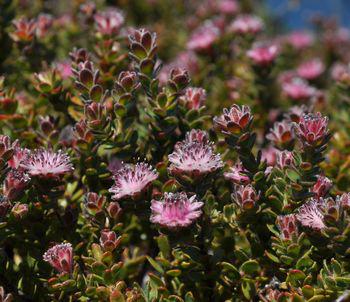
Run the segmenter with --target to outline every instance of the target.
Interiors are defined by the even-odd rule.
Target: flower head
[[[342,207],[346,209],[350,209],[350,193],[343,193],[342,195],[338,195],[337,198],[336,198],[339,203]]]
[[[170,164],[169,170],[172,174],[179,175],[185,174],[192,176],[206,175],[217,170],[223,166],[223,163],[219,154],[215,154],[212,145],[207,140],[207,138],[200,129],[187,134],[185,140],[176,144],[174,152],[168,156]]]
[[[279,216],[278,215],[277,220],[276,222],[279,229],[281,231],[282,239],[286,240],[290,240],[294,238],[292,237],[297,237],[298,235],[297,217],[293,214],[289,214],[291,215]]]
[[[184,104],[188,109],[192,109],[197,110],[204,106],[206,98],[206,92],[203,88],[189,87],[185,90],[185,91],[184,95],[180,98],[180,102]]]
[[[299,138],[303,145],[319,146],[324,143],[324,142],[329,136],[328,122],[328,118],[322,116],[319,112],[316,114],[307,114],[303,116],[300,120],[298,124],[295,124],[295,128],[297,137]]]
[[[152,214],[150,219],[152,223],[156,223],[163,227],[171,229],[181,228],[190,226],[191,224],[201,216],[202,212],[200,209],[204,203],[196,201],[196,195],[188,198],[185,192],[181,192],[179,193],[165,193],[162,200],[158,201],[156,200],[152,200],[151,205]]]
[[[249,184],[245,186],[243,185],[236,186],[235,192],[232,195],[233,200],[237,203],[238,206],[244,210],[249,210],[254,209],[256,205],[258,200],[259,200],[260,194],[256,192],[252,185]]]
[[[309,113],[309,108],[303,104],[300,106],[295,106],[291,107],[285,115],[286,119],[290,121],[291,122],[299,123],[299,122],[303,115]]]
[[[95,20],[95,25],[97,29],[97,31],[103,35],[107,35],[110,36],[118,34],[124,22],[124,17],[120,11],[116,9],[108,9],[108,10],[95,14],[94,18]]]
[[[310,33],[306,32],[295,31],[297,32],[293,32],[287,36],[287,43],[288,43],[297,50],[300,50],[308,47],[312,45],[313,41],[314,40],[312,35]]]
[[[187,49],[199,52],[208,51],[216,41],[219,37],[220,33],[219,29],[211,22],[206,22],[201,26],[194,31],[190,37],[187,43]]]
[[[247,52],[248,57],[252,60],[255,65],[262,66],[267,66],[271,64],[276,58],[278,53],[278,49],[276,45],[271,45],[267,46],[261,45],[262,46],[257,46],[253,48]]]
[[[242,184],[247,185],[249,182],[250,184],[250,179],[248,175],[247,174],[248,171],[243,167],[240,161],[239,161],[232,167],[231,167],[229,171],[224,173],[224,177],[232,182],[236,184]]]
[[[284,121],[275,123],[274,126],[267,135],[266,138],[272,142],[273,142],[275,146],[280,148],[283,149],[288,148],[288,147],[293,145],[294,139],[294,133],[292,125],[293,124],[285,120]]]
[[[54,246],[44,253],[43,257],[44,261],[49,262],[50,265],[54,268],[60,273],[70,273],[72,272],[73,264],[73,252],[72,245],[69,243],[62,243]]]
[[[232,22],[229,28],[230,31],[234,33],[241,34],[256,34],[262,30],[264,26],[264,25],[262,21],[259,17],[250,15],[240,15]]]
[[[312,80],[317,78],[324,72],[325,68],[324,63],[319,59],[312,59],[301,64],[297,69],[297,73],[300,77],[305,79],[308,80]]]
[[[221,130],[225,133],[241,134],[248,129],[252,121],[253,117],[251,114],[251,111],[249,107],[245,105],[241,106],[234,104],[230,109],[224,108],[221,116],[214,118],[214,124]]]
[[[61,150],[55,152],[52,150],[38,149],[31,152],[29,156],[19,165],[26,170],[29,175],[33,176],[37,176],[45,178],[50,178],[59,176],[66,173],[70,172],[74,169],[72,164],[68,155]]]
[[[294,78],[291,80],[283,83],[282,86],[282,90],[285,95],[289,98],[293,100],[300,101],[304,101],[308,100],[313,96],[315,95],[316,91],[316,89],[311,86],[306,82],[303,80],[299,78]]]
[[[298,220],[303,226],[312,228],[313,229],[321,230],[325,228],[324,217],[319,207],[319,204],[317,200],[311,200],[305,204],[300,207],[296,216]]]
[[[36,21],[33,19],[27,20],[29,19],[23,18],[19,18],[21,19],[14,20],[13,23],[15,30],[14,32],[10,34],[12,38],[15,42],[29,42],[33,40],[35,33],[37,25]]]
[[[135,198],[139,196],[158,176],[158,174],[151,166],[144,162],[140,162],[135,165],[126,164],[119,170],[113,175],[114,185],[108,190],[113,194],[112,199],[117,200],[124,198]]]
[[[324,176],[318,176],[318,178],[311,191],[314,193],[315,193],[315,197],[318,198],[325,197],[325,196],[329,191],[331,188],[333,184],[331,180],[328,178]]]

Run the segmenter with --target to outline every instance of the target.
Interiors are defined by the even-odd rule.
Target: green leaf
[[[258,273],[260,269],[259,263],[255,260],[249,260],[245,262],[240,266],[240,271],[241,271],[245,274],[252,275]]]
[[[152,258],[148,256],[146,256],[147,259],[152,266],[155,270],[162,274],[164,273],[164,271],[160,264]]]

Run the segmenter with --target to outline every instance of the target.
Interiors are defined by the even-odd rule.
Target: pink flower
[[[72,272],[73,264],[73,252],[72,245],[69,243],[62,243],[54,246],[44,253],[43,257],[44,261],[49,262],[50,265],[54,268],[60,273],[70,273]]]
[[[159,201],[155,200],[152,200],[151,205],[152,214],[150,219],[152,223],[158,224],[163,227],[170,229],[182,228],[190,226],[191,224],[201,216],[202,212],[200,209],[203,205],[203,202],[198,202],[195,195],[189,198],[185,192],[181,192],[179,193],[164,193],[163,199]]]
[[[264,26],[262,21],[259,17],[250,15],[240,15],[233,21],[229,28],[230,31],[234,33],[241,34],[256,34],[262,30]]]
[[[23,171],[17,170],[11,170],[6,176],[4,183],[3,191],[3,195],[9,200],[11,201],[15,200],[19,197],[20,197],[30,181],[30,177],[25,173]]]
[[[287,240],[291,240],[298,237],[298,232],[297,219],[296,215],[292,214],[288,215],[282,216],[278,216],[276,222],[279,229],[281,231],[282,239]]]
[[[319,112],[316,114],[308,114],[303,116],[300,120],[298,124],[295,124],[296,135],[300,140],[303,145],[319,146],[325,142],[329,137],[328,122],[328,118],[322,116]]]
[[[294,163],[294,159],[293,152],[288,151],[284,150],[285,151],[280,151],[276,153],[276,162],[277,166],[281,169],[283,169],[287,167],[291,167]]]
[[[100,244],[103,250],[105,251],[109,251],[111,252],[117,248],[121,241],[121,237],[117,238],[116,233],[107,229],[101,231],[100,242]]]
[[[315,95],[316,89],[308,85],[308,83],[303,80],[299,78],[294,78],[294,79],[288,82],[283,83],[282,86],[282,90],[285,95],[292,100],[303,101],[309,100],[311,97]]]
[[[273,146],[269,145],[269,146],[263,149],[262,150],[262,154],[261,159],[264,161],[266,161],[268,166],[274,166],[276,163],[276,158],[279,151],[275,148]]]
[[[238,184],[242,184],[247,185],[249,182],[250,184],[250,179],[247,174],[248,171],[242,166],[241,162],[238,161],[232,168],[231,166],[229,172],[225,172],[224,175],[224,177],[234,183]]]
[[[199,52],[205,52],[211,49],[212,45],[216,42],[219,37],[220,33],[219,29],[211,22],[206,22],[201,26],[194,31],[190,37],[187,43],[187,47],[189,50],[193,50]]]
[[[314,200],[312,200],[307,203],[303,205],[300,207],[296,216],[298,220],[303,226],[312,228],[313,229],[321,230],[325,228],[324,217],[321,211],[320,210],[318,201]]]
[[[142,192],[146,190],[149,185],[158,177],[158,173],[149,165],[142,162],[135,165],[125,164],[122,168],[115,173],[113,177],[114,181],[114,185],[108,191],[115,195],[111,197],[115,200],[119,200],[125,198],[137,198]]]
[[[304,32],[296,32],[298,31],[290,33],[287,38],[287,42],[297,50],[300,50],[308,47],[312,45],[313,41],[314,40],[312,35],[310,33]]]
[[[237,13],[239,8],[237,1],[233,0],[218,0],[217,7],[217,9],[220,13],[228,15],[232,15]]]
[[[58,72],[62,78],[63,79],[67,79],[73,76],[73,74],[71,64],[69,61],[61,61],[56,63],[56,67]]]
[[[211,143],[207,142],[205,145],[201,140],[205,137],[202,132],[197,131],[195,132],[191,132],[186,135],[186,139],[182,142],[177,143],[175,147],[174,152],[168,156],[169,160],[171,164],[169,168],[170,173],[176,175],[180,175],[185,174],[191,176],[201,176],[206,175],[215,171],[219,169],[224,165],[219,154],[215,154]]]
[[[286,118],[292,122],[297,123],[299,123],[300,119],[306,114],[309,113],[309,108],[303,104],[304,105],[298,106],[292,106],[285,115]]]
[[[109,36],[116,35],[118,34],[124,22],[124,17],[120,11],[116,9],[111,8],[107,10],[96,14],[95,15],[94,17],[95,21],[95,25],[97,29],[97,31],[103,35],[105,35]]]
[[[247,52],[247,56],[253,61],[253,63],[259,66],[267,66],[271,64],[276,58],[278,53],[278,49],[276,45],[272,45],[268,46],[257,46],[253,48]]]
[[[249,184],[245,186],[243,185],[236,186],[235,191],[232,195],[233,200],[235,201],[238,206],[244,210],[250,210],[256,207],[258,201],[260,197],[260,193],[259,195],[255,190],[252,185]]]
[[[312,80],[317,78],[324,72],[325,68],[324,64],[323,63],[320,59],[313,59],[303,63],[297,68],[297,72],[300,77],[305,79],[308,80]]]
[[[192,109],[197,110],[204,106],[206,99],[206,92],[203,88],[189,87],[185,90],[185,91],[184,95],[180,98],[180,102],[184,104],[188,109]]]
[[[295,135],[293,130],[292,123],[289,122],[285,120],[283,121],[274,123],[274,127],[270,129],[270,132],[266,136],[267,139],[274,143],[274,145],[281,148],[282,149],[288,148],[288,147],[293,145]]]
[[[331,180],[324,176],[318,176],[318,178],[311,191],[311,192],[315,193],[315,197],[318,199],[325,196],[329,191],[331,188],[333,184]]]
[[[332,66],[331,71],[331,75],[332,79],[338,82],[342,82],[349,83],[350,81],[350,71],[349,66],[342,63],[336,63]]]
[[[53,24],[53,18],[51,15],[47,14],[40,14],[37,19],[36,35],[40,38],[44,38]]]
[[[52,150],[38,149],[31,152],[29,156],[19,165],[26,170],[29,175],[33,176],[37,176],[45,178],[49,178],[56,177],[63,174],[70,172],[74,170],[73,166],[68,155],[61,150],[55,152]]]
[[[230,109],[224,108],[221,116],[213,118],[214,123],[223,133],[227,133],[240,134],[247,130],[251,123],[253,118],[251,114],[251,111],[249,107],[245,105],[241,106],[234,104]]]

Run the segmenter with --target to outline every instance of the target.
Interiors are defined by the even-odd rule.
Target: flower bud
[[[83,48],[74,48],[72,52],[69,53],[70,59],[71,57],[72,62],[76,67],[81,63],[83,63],[90,60],[90,56],[87,50]]]
[[[100,103],[95,102],[85,105],[84,115],[85,113],[87,127],[91,129],[92,130],[103,130],[106,126],[108,122],[107,110],[105,105],[104,105]]]
[[[184,95],[179,99],[182,104],[189,109],[199,110],[203,105],[204,106],[206,99],[206,92],[203,88],[189,87],[185,90],[185,91]]]
[[[135,30],[133,34],[129,36],[130,48],[132,52],[136,59],[140,60],[140,61],[147,58],[152,60],[155,56],[155,52],[157,47],[156,43],[156,39],[157,39],[156,33],[152,33],[149,31],[145,29],[138,29],[140,30]]]
[[[236,186],[235,191],[232,195],[233,200],[235,201],[238,206],[244,210],[250,210],[256,207],[258,201],[260,196],[259,195],[255,190],[252,185],[248,184],[250,185],[244,186],[245,185]]]
[[[279,229],[281,233],[281,239],[286,240],[292,240],[293,238],[297,238],[299,233],[298,231],[297,220],[296,216],[293,214],[289,214],[291,215],[279,216],[278,215],[277,220],[276,222]]]
[[[22,171],[16,170],[11,170],[7,175],[4,182],[3,193],[6,198],[10,201],[16,200],[17,199],[21,197],[28,184],[30,180],[30,178],[27,174]]]
[[[33,19],[27,20],[29,19],[23,18],[19,18],[21,19],[14,20],[13,23],[15,30],[10,35],[12,39],[16,42],[22,42],[27,43],[32,41],[34,37],[36,28],[37,25],[35,20]]]
[[[43,256],[44,261],[49,262],[50,265],[54,268],[60,273],[72,273],[73,265],[73,252],[72,245],[69,243],[62,243],[54,246],[47,251]]]
[[[329,191],[331,188],[333,184],[331,180],[324,176],[318,176],[318,178],[311,191],[314,193],[315,193],[315,197],[318,198],[325,197],[325,196]]]
[[[274,143],[275,146],[283,150],[283,149],[287,149],[293,146],[294,142],[294,130],[292,127],[292,123],[289,122],[285,120],[284,121],[275,123],[273,128],[270,129],[270,133],[266,136],[267,139]]]
[[[114,86],[118,93],[121,94],[126,93],[130,93],[134,90],[139,86],[139,84],[136,73],[132,71],[124,71],[119,74],[118,79],[115,83]]]
[[[291,167],[294,163],[294,159],[293,152],[287,151],[286,150],[282,151],[276,152],[276,162],[277,166],[281,169],[283,169],[287,167]]]
[[[94,215],[102,211],[103,211],[105,203],[106,203],[106,198],[105,196],[101,196],[96,193],[92,192],[88,192],[90,193],[87,193],[84,200],[84,204],[88,212],[92,215]]]
[[[28,204],[16,203],[13,207],[11,211],[11,212],[17,220],[18,219],[22,219],[28,212]]]
[[[37,19],[36,25],[36,34],[38,38],[43,38],[45,37],[52,26],[53,24],[53,18],[51,15],[47,14],[40,14]]]
[[[250,179],[248,175],[247,174],[248,170],[247,172],[239,160],[234,166],[230,168],[229,172],[225,172],[224,175],[225,178],[235,184],[246,185],[250,183]]]
[[[79,122],[75,124],[74,130],[74,134],[76,138],[76,141],[79,146],[82,146],[82,144],[91,144],[94,140],[94,136],[90,129],[87,126],[87,124],[85,120],[80,120]]]
[[[116,234],[114,231],[110,231],[106,229],[101,231],[100,242],[100,244],[103,250],[112,252],[114,250],[118,247],[121,241],[121,237],[119,237],[117,238]]]
[[[179,68],[175,68],[171,70],[170,74],[170,78],[168,82],[168,85],[174,90],[179,92],[186,88],[190,81],[190,79],[187,71],[183,69]]]
[[[109,207],[108,205],[107,211],[110,217],[114,219],[114,220],[118,220],[119,216],[120,217],[122,210],[118,202],[110,202]]]
[[[98,33],[104,36],[110,36],[117,35],[119,32],[124,22],[124,17],[120,11],[116,9],[112,8],[109,9],[105,11],[96,13],[94,17],[95,22],[95,26]]]

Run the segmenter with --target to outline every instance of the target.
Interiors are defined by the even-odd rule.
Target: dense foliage
[[[194,301],[349,301],[350,275],[350,75],[349,61],[350,33],[332,21],[316,17],[311,21],[315,30],[281,33],[282,26],[268,15],[259,1],[241,0],[174,1],[170,0],[126,1],[22,1],[0,0],[0,175],[1,179],[0,216],[0,301],[109,301],[113,302]]]

